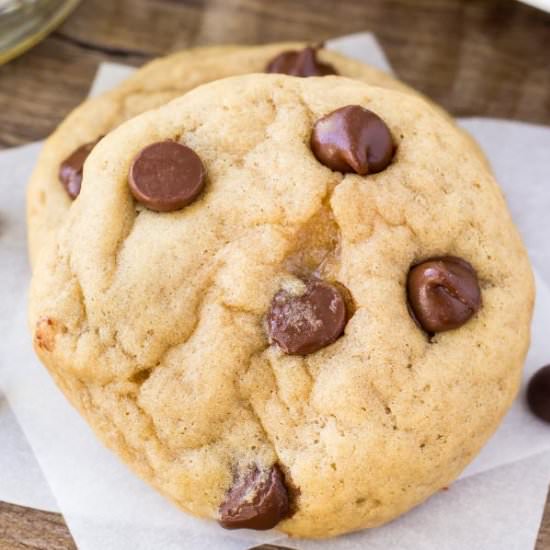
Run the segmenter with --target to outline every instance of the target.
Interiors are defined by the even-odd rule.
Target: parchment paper
[[[0,457],[0,501],[6,502],[48,511],[59,511],[58,506],[39,466],[28,442],[18,423],[16,418],[4,396],[0,393],[0,444],[1,448]]]

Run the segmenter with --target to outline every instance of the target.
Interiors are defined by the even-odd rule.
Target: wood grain
[[[541,526],[539,531],[537,540],[535,550],[550,550],[550,487],[549,489],[544,514],[541,522]]]
[[[0,502],[0,550],[76,550],[76,547],[61,515],[49,512],[41,511]]]
[[[375,31],[399,76],[439,102],[456,115],[486,115],[550,124],[550,15],[511,0],[368,0],[178,0],[86,0],[58,31],[32,51],[0,69],[0,148],[43,138],[84,98],[99,62],[108,60],[140,65],[151,57],[193,45],[217,43],[255,43],[296,39],[321,40],[342,34],[366,30]]]
[[[344,34],[369,30],[377,35],[398,75],[443,105],[457,116],[487,115],[550,125],[550,16],[512,0],[290,0],[85,0],[63,26],[30,52],[0,69],[0,149],[44,138],[86,95],[99,63],[113,61],[139,66],[153,57],[190,46],[217,43],[259,43],[295,39],[317,41]],[[73,550],[75,546],[61,515],[0,503],[0,550]],[[536,550],[550,550],[550,505],[548,501],[537,544]],[[262,550],[272,550],[277,547],[266,545]]]

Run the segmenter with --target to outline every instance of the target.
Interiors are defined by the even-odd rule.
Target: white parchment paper
[[[275,531],[260,533],[249,531],[227,532],[212,522],[198,520],[180,512],[132,474],[109,452],[99,444],[86,424],[68,404],[33,355],[26,325],[26,291],[30,274],[26,254],[24,190],[39,149],[39,143],[0,153],[0,285],[4,313],[0,317],[0,383],[44,473],[79,547],[83,550],[199,549],[208,547],[239,550],[265,542],[275,542],[292,548],[349,550],[363,548],[442,550],[471,548],[496,549],[527,549],[533,547],[550,478],[550,428],[529,415],[521,395],[492,440],[449,491],[435,495],[428,502],[387,526],[325,542],[290,540]],[[548,224],[545,215],[550,206],[550,195],[543,182],[549,175],[550,128],[480,118],[461,121],[480,141],[485,148],[507,195],[515,219],[525,239],[536,268],[538,292],[533,330],[533,341],[527,362],[525,379],[540,366],[550,361],[550,291],[544,280],[550,282],[550,248],[546,243]],[[330,41],[327,46],[387,70],[388,66],[383,53],[370,35],[361,34]],[[131,69],[116,65],[103,65],[91,91],[98,93],[111,87],[128,75]]]
[[[39,466],[28,442],[18,423],[14,414],[4,396],[0,394],[0,494],[0,501],[6,502],[48,511],[59,511],[59,508]]]

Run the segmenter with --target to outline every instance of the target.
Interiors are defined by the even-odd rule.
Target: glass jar
[[[0,64],[5,62],[20,54],[41,40],[58,25],[59,25],[77,4],[79,0],[0,0]]]

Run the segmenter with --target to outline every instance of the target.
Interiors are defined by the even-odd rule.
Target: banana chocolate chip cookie
[[[146,65],[114,90],[87,101],[73,111],[45,143],[29,185],[27,207],[30,258],[32,262],[64,218],[69,207],[79,194],[85,160],[97,142],[107,133],[124,121],[145,111],[162,105],[201,84],[229,76],[258,72],[281,73],[302,77],[338,74],[363,81],[369,84],[415,93],[411,88],[381,71],[331,51],[301,43],[279,43],[256,47],[230,46],[196,48],[158,59]],[[475,141],[466,133],[480,156],[484,158]]]
[[[164,106],[127,121],[98,143],[88,157],[80,194],[34,268],[30,313],[36,351],[63,391],[103,440],[135,471],[184,510],[220,522],[225,528],[279,529],[294,536],[327,537],[386,523],[451,483],[491,436],[516,395],[528,342],[534,290],[528,259],[498,186],[467,138],[441,113],[419,97],[336,76],[312,78],[254,74],[209,83]]]
[[[232,46],[196,48],[167,56],[149,63],[112,91],[85,102],[67,117],[45,144],[29,185],[27,214],[29,230],[29,247],[32,262],[50,238],[51,234],[64,218],[70,205],[79,194],[84,162],[95,144],[107,133],[124,121],[145,111],[162,105],[201,84],[229,76],[257,72],[284,73],[302,77],[338,74],[364,81],[370,84],[413,92],[410,88],[383,72],[331,51],[310,47],[303,43],[280,43],[254,47]]]

